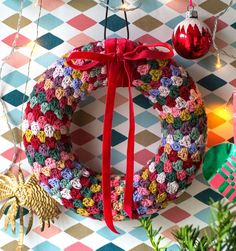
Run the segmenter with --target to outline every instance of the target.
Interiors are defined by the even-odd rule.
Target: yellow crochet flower
[[[188,158],[188,149],[184,147],[185,148],[183,148],[179,151],[178,152],[178,157],[182,159],[184,161],[186,161]]]
[[[182,111],[180,115],[180,117],[182,121],[186,121],[190,120],[191,117],[189,111],[188,113],[187,109],[186,109]]]
[[[149,188],[148,188],[150,192],[154,194],[157,190],[157,182],[156,181],[152,181],[150,185],[149,184]]]
[[[172,150],[171,145],[167,143],[164,147],[164,152],[166,152],[167,154],[171,154],[170,153]]]
[[[158,203],[164,202],[166,200],[167,196],[166,192],[162,192],[164,193],[158,194],[156,199]]]
[[[45,141],[46,135],[44,131],[39,131],[37,134],[37,136],[41,143],[45,143]]]
[[[67,58],[69,56],[70,52],[65,53],[62,57],[63,58]]]
[[[69,96],[67,99],[67,103],[69,106],[73,106],[72,105],[75,100],[76,99],[72,96]]]
[[[65,94],[65,92],[63,88],[61,87],[60,87],[56,89],[55,94],[55,95],[57,99],[61,99]]]
[[[143,84],[141,87],[142,90],[147,91],[151,89],[152,87],[148,84]]]
[[[148,176],[149,176],[148,173],[148,169],[147,169],[142,173],[141,177],[145,180],[147,180]]]
[[[79,78],[80,79],[82,75],[81,71],[75,70],[73,70],[72,74],[72,78]]]
[[[162,71],[161,70],[157,70],[153,69],[149,72],[152,77],[152,80],[155,81],[159,80],[162,74]]]
[[[64,160],[60,160],[58,161],[57,162],[57,169],[61,170],[65,168],[65,165]]]
[[[194,112],[195,115],[199,116],[203,114],[204,112],[204,106],[201,104],[197,106],[195,111]]]
[[[90,189],[93,193],[97,193],[97,192],[101,191],[101,186],[97,184],[93,184],[90,188]]]
[[[125,216],[118,214],[116,215],[114,215],[113,218],[114,221],[120,221],[124,220]]]
[[[201,156],[199,151],[198,151],[191,156],[191,157],[194,163],[195,162],[200,162],[201,158]]]
[[[168,61],[166,60],[161,60],[157,59],[157,61],[160,67],[163,67],[167,65],[168,63]]]
[[[50,79],[46,79],[44,86],[44,89],[47,90],[52,88],[53,87],[53,83]]]
[[[100,182],[102,180],[102,176],[98,174],[97,173],[96,177]]]
[[[45,75],[43,75],[45,74],[41,75],[37,81],[39,82],[43,82],[45,79]]]
[[[170,124],[173,124],[174,122],[174,118],[172,114],[168,113],[166,117],[166,122]]]
[[[80,88],[81,91],[83,92],[87,90],[89,85],[87,82],[86,82],[82,84]]]
[[[89,216],[90,214],[91,213],[87,212],[87,210],[83,208],[77,208],[77,210],[76,210],[78,214],[82,215],[83,216]]]
[[[164,201],[161,205],[162,210],[163,209],[167,207],[169,203],[168,201]]]
[[[56,140],[60,140],[61,138],[61,132],[59,130],[55,130],[57,131],[54,131],[53,137],[54,136]]]
[[[117,211],[119,211],[123,209],[123,204],[121,202],[117,201],[113,203],[113,209]]]
[[[93,206],[95,202],[94,201],[93,199],[89,198],[84,198],[83,200],[83,204],[85,207],[89,207]]]
[[[25,131],[25,135],[27,142],[30,142],[33,135],[31,130],[29,129],[28,129]]]
[[[45,176],[49,177],[51,175],[51,171],[50,167],[46,166],[44,166],[41,170],[41,171]]]

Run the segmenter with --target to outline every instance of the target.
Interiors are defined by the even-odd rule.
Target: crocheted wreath
[[[200,166],[205,147],[207,129],[205,112],[203,102],[194,82],[187,72],[172,59],[173,53],[172,49],[168,44],[160,43],[150,46],[124,39],[109,39],[102,42],[93,42],[75,49],[65,55],[44,72],[34,87],[25,111],[23,126],[23,139],[28,160],[40,184],[53,198],[66,207],[74,209],[80,215],[100,219],[111,217],[114,221],[119,221],[129,217],[135,218],[156,213],[160,209],[166,207],[169,202],[177,198],[191,183],[197,170]],[[102,175],[86,167],[76,158],[72,151],[72,146],[69,133],[72,117],[81,102],[97,88],[108,86],[103,137],[103,160]],[[130,89],[131,84],[150,101],[160,117],[162,130],[162,140],[157,152],[153,157],[139,172],[133,173],[133,147],[134,123],[132,98]],[[110,134],[115,91],[117,86],[128,86],[130,93],[130,127],[127,159],[127,175],[110,175]],[[167,48],[169,52],[157,49],[161,46]]]

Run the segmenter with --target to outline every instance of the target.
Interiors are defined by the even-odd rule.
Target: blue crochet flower
[[[64,179],[69,179],[70,181],[73,177],[73,174],[70,169],[66,168],[62,170],[61,175]]]
[[[168,87],[172,85],[173,83],[173,82],[170,78],[166,77],[162,77],[160,81],[161,83],[164,87]]]
[[[66,61],[62,58],[58,59],[57,58],[56,64],[59,65],[64,65],[64,61]]]
[[[137,201],[136,202],[141,200],[143,196],[139,193],[138,193],[137,189],[133,194],[133,201]]]
[[[174,142],[171,146],[174,151],[178,151],[181,150],[181,147],[179,143],[178,142]]]
[[[51,191],[50,187],[43,183],[40,183],[40,185],[46,192],[50,194],[51,192]]]
[[[72,74],[72,70],[74,70],[70,67],[64,67],[63,72],[64,77],[65,76],[70,75]]]
[[[179,76],[181,73],[178,67],[176,67],[173,65],[171,65],[170,68],[172,72],[172,75],[175,76]]]
[[[189,148],[189,153],[192,154],[196,152],[197,151],[197,147],[195,143],[192,143],[190,147]]]
[[[147,210],[147,207],[141,206],[137,208],[137,212],[141,215],[142,215],[146,214]]]
[[[154,97],[158,96],[160,93],[161,92],[157,89],[151,89],[149,92],[150,95]]]
[[[52,187],[54,187],[58,189],[60,188],[60,183],[59,179],[55,178],[52,178],[48,180],[49,185]]]

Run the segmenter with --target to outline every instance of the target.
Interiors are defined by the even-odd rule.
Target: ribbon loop
[[[134,165],[134,141],[135,129],[134,108],[131,89],[133,77],[133,71],[131,61],[137,61],[143,59],[158,59],[162,60],[169,59],[174,55],[172,47],[166,43],[158,43],[151,45],[140,45],[135,48],[134,49],[135,43],[129,40],[123,38],[119,39],[112,38],[105,40],[105,54],[86,51],[87,52],[73,51],[67,59],[67,64],[77,70],[89,70],[102,63],[105,63],[107,67],[108,85],[106,99],[104,120],[102,150],[102,185],[103,199],[104,219],[107,225],[113,232],[118,233],[115,228],[113,222],[111,200],[110,179],[111,175],[110,171],[111,163],[111,139],[112,123],[116,90],[116,87],[121,86],[128,86],[129,96],[129,128],[127,150],[126,178],[125,183],[124,206],[124,210],[130,218],[133,218],[132,204],[133,202],[133,187]],[[73,62],[80,59],[91,60],[83,65],[79,65]],[[155,47],[163,47],[169,50],[168,52],[160,51]]]

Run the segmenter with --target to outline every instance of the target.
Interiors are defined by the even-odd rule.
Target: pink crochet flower
[[[171,173],[173,169],[172,170],[172,165],[170,161],[168,160],[166,160],[164,164],[164,171],[167,173]]]
[[[147,64],[143,65],[138,66],[137,70],[140,74],[141,75],[146,75],[148,72],[150,68],[151,67]]]

